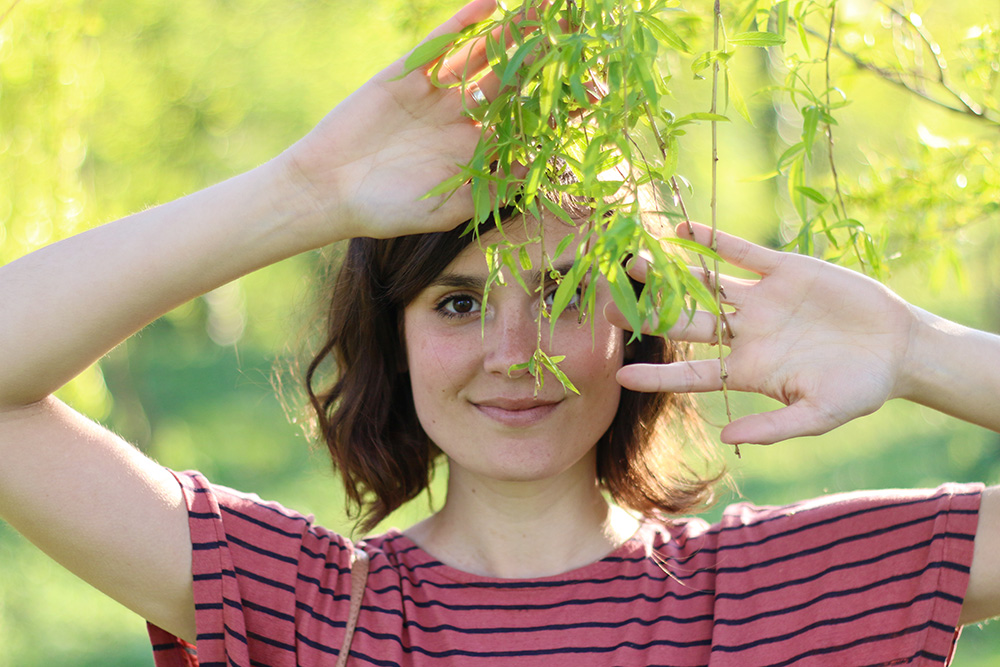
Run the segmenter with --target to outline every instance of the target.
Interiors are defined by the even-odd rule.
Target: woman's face
[[[542,347],[550,356],[566,355],[560,366],[581,394],[567,393],[557,379],[546,372],[544,386],[535,393],[535,379],[524,370],[508,372],[512,365],[526,362],[537,348],[539,295],[526,293],[512,276],[506,275],[506,285],[491,285],[484,319],[482,315],[483,291],[489,272],[482,250],[474,243],[457,256],[445,270],[407,306],[404,312],[405,345],[414,401],[420,423],[434,443],[449,457],[452,476],[466,472],[492,479],[511,481],[544,480],[585,462],[617,411],[621,389],[614,376],[623,363],[624,333],[603,319],[603,306],[610,299],[607,285],[598,285],[594,322],[579,323],[576,307],[567,308],[557,322],[550,340],[550,321],[541,321]],[[552,253],[569,228],[550,221],[545,227],[546,250]],[[540,247],[534,243],[531,249],[533,269],[521,273],[528,286],[540,285]],[[565,272],[573,262],[574,244],[551,263]],[[506,237],[515,242],[525,237],[520,222],[505,225]],[[544,293],[548,304],[557,285],[547,280]],[[495,231],[482,237],[484,246],[492,242]]]

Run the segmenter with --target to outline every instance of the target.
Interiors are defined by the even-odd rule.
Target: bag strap
[[[367,553],[359,548],[355,548],[351,556],[351,586],[350,609],[343,642],[335,667],[346,667],[353,635],[356,629],[366,585],[369,568],[369,559]]]

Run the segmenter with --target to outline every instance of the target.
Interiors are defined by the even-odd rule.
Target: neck
[[[463,571],[484,576],[526,579],[560,574],[599,560],[628,539],[638,527],[638,521],[623,510],[609,504],[597,486],[591,461],[587,470],[568,472],[553,479],[525,482],[486,480],[453,469],[449,477],[448,494],[444,507],[436,514],[406,531],[407,536],[442,562]]]

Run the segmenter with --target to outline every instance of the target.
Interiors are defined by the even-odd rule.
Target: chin
[[[554,479],[565,474],[587,474],[593,478],[596,453],[593,449],[583,452],[575,460],[558,457],[554,455],[545,456],[539,451],[542,446],[535,444],[527,452],[508,451],[505,456],[481,462],[477,465],[470,462],[470,471],[477,476],[501,482],[522,483],[531,483]],[[452,469],[456,466],[465,469],[462,463],[451,460]]]

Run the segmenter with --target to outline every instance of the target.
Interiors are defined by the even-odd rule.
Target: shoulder
[[[759,506],[748,503],[737,503],[726,508],[719,523],[711,528],[724,540],[746,541],[751,540],[774,539],[784,535],[841,531],[849,527],[865,526],[873,530],[899,528],[910,525],[931,523],[947,517],[976,516],[983,487],[978,484],[946,484],[932,489],[894,489],[833,494],[783,506]]]
[[[802,555],[811,551],[828,551],[838,549],[883,549],[903,537],[919,545],[935,539],[971,540],[974,534],[982,488],[980,484],[946,484],[933,489],[861,491],[828,495],[788,505],[764,506],[741,502],[725,507],[718,522],[710,524],[698,518],[675,519],[652,527],[649,539],[682,555],[702,560],[726,557],[727,562],[744,558],[757,560],[769,553],[778,553]]]
[[[197,471],[175,473],[188,506],[190,536],[196,564],[205,561],[197,556],[203,552],[215,567],[225,568],[231,564],[253,572],[286,570],[285,578],[297,570],[323,568],[330,564],[340,570],[348,570],[353,544],[349,539],[316,523],[313,516],[292,510],[277,502],[265,500],[255,495],[210,482]],[[220,560],[210,554],[219,554]]]

